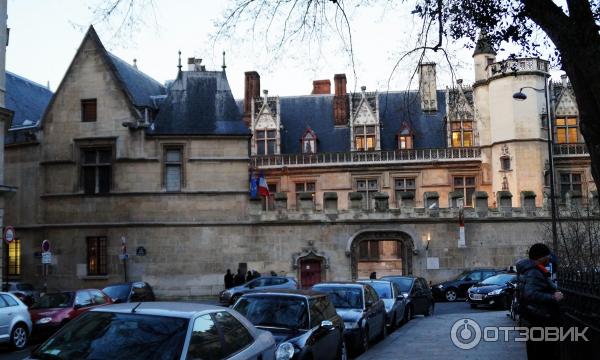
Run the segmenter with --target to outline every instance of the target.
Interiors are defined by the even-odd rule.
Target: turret
[[[487,66],[495,62],[496,53],[492,47],[488,39],[482,32],[479,37],[473,54],[475,75],[475,82],[482,81],[487,79]]]

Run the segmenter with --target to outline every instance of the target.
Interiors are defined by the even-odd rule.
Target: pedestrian
[[[271,276],[277,276],[277,273],[273,270],[271,270],[270,273]]]
[[[246,275],[246,282],[251,282],[249,281],[253,280],[253,276],[251,271],[249,270]]]
[[[234,286],[234,277],[230,269],[227,269],[224,279],[225,289],[228,289]]]
[[[261,275],[258,271],[254,270],[253,269],[252,274],[253,279],[255,279],[261,277]]]
[[[550,249],[545,244],[535,243],[529,250],[529,258],[521,260],[516,264],[519,287],[519,313],[521,321],[521,325],[530,329],[544,327],[556,327],[560,326],[559,302],[563,300],[563,294],[557,290],[555,284],[551,281],[549,272],[545,267],[550,263],[552,255]],[[553,341],[532,341],[528,339],[526,345],[528,359],[539,359],[550,360],[559,358],[559,342]]]
[[[372,272],[370,275],[370,279],[372,280],[376,280],[377,279],[377,275],[376,272]]]
[[[234,278],[234,286],[239,286],[244,284],[245,283],[245,279],[244,274],[241,268],[238,268],[237,273]]]

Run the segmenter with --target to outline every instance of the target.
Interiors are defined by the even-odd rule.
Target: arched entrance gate
[[[399,231],[368,231],[359,234],[355,237],[350,246],[351,267],[352,279],[357,279],[368,278],[372,272],[376,272],[378,277],[389,275],[409,275],[413,273],[412,259],[414,247],[414,243],[411,237],[406,233]]]

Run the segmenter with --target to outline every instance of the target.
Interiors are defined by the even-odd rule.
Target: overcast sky
[[[357,81],[355,82],[350,60],[340,39],[335,33],[327,37],[319,43],[295,41],[276,56],[261,35],[244,32],[231,39],[220,38],[216,43],[212,40],[216,31],[215,22],[223,17],[228,1],[224,0],[155,0],[155,12],[147,11],[143,17],[146,25],[127,39],[115,37],[115,28],[103,23],[95,24],[96,29],[107,50],[131,63],[136,57],[139,69],[161,82],[174,78],[177,70],[177,52],[181,49],[184,67],[188,56],[203,58],[208,69],[219,70],[222,62],[221,52],[226,51],[227,73],[235,98],[243,97],[243,71],[256,70],[261,74],[261,86],[273,95],[301,95],[310,94],[313,79],[330,79],[333,83],[333,74],[347,73],[349,92],[364,85],[370,90],[386,90],[389,79],[398,57],[415,46],[421,23],[410,13],[411,7],[405,6],[394,9],[396,16],[383,16],[386,9],[381,8],[363,9],[350,11]],[[8,0],[8,25],[10,29],[10,43],[7,49],[7,70],[11,71],[44,85],[49,82],[53,92],[58,86],[88,27],[94,19],[91,9],[99,0]],[[457,77],[470,84],[473,80],[472,51],[459,42],[448,47]],[[390,82],[390,90],[406,90],[417,58],[413,57],[401,63]],[[438,63],[438,89],[451,84],[450,70],[441,54],[432,54],[426,59]],[[506,55],[500,52],[497,59],[502,59]],[[270,34],[271,43],[275,34]]]

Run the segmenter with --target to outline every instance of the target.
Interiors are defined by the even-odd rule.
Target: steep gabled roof
[[[51,108],[57,95],[59,94],[65,80],[72,68],[75,61],[81,52],[84,45],[89,38],[96,46],[100,55],[104,60],[111,73],[126,97],[129,101],[133,109],[146,106],[153,107],[153,102],[150,97],[152,96],[165,94],[165,88],[161,84],[114,55],[109,53],[104,47],[97,34],[93,26],[90,26],[68,68],[66,73],[47,107],[43,117]]]
[[[9,128],[16,128],[28,126],[34,127],[39,123],[46,108],[53,94],[50,90],[43,86],[11,72],[6,71],[6,107],[15,112]]]
[[[232,95],[225,72],[211,71],[184,71],[179,73],[178,78],[167,88],[167,97],[160,105],[158,114],[154,122],[146,132],[150,135],[250,135],[249,130],[242,120],[241,114]]]

